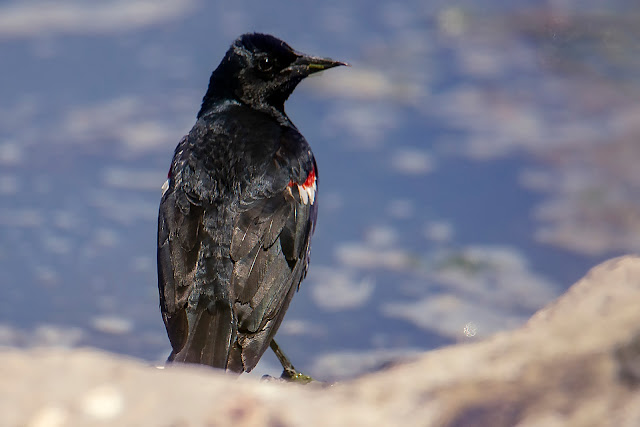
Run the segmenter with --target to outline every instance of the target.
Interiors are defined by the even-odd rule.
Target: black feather
[[[278,329],[295,291],[306,274],[311,237],[314,227],[317,204],[308,194],[315,196],[316,164],[308,144],[284,112],[284,102],[302,79],[313,72],[343,64],[332,60],[310,57],[294,51],[285,43],[271,36],[248,33],[235,41],[212,76],[195,125],[176,147],[170,170],[169,181],[160,205],[158,225],[158,274],[161,312],[173,350],[168,360],[176,362],[199,363],[238,372],[249,371],[254,368]]]

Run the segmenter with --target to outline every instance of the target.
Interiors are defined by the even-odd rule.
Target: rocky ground
[[[640,256],[627,256],[608,261],[594,268],[559,299],[537,313],[520,329],[498,334],[484,341],[428,352],[411,362],[328,387],[315,385],[306,386],[259,381],[245,377],[238,378],[202,367],[175,367],[161,371],[140,361],[91,349],[66,350],[45,348],[26,351],[7,349],[0,352],[0,411],[3,425],[39,427],[100,425],[127,426],[291,426],[363,425],[478,426],[640,426]]]

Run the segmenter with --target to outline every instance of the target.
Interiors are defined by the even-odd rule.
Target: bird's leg
[[[298,372],[273,338],[270,343],[271,348],[280,362],[283,368],[283,372],[280,378],[293,382],[298,382],[304,384],[314,381],[313,378],[300,372]]]

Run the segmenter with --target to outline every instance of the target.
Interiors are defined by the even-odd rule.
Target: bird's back
[[[283,126],[270,116],[230,102],[203,116],[176,148],[169,178],[169,186],[162,199],[159,218],[158,256],[161,309],[173,349],[170,360],[206,364],[239,372],[252,369],[269,344],[306,269],[304,261],[311,227],[307,225],[311,216],[310,206],[299,207],[288,189],[292,173],[304,174],[313,160],[306,142],[293,126]],[[300,152],[307,154],[305,165],[300,165]],[[290,243],[298,240],[304,241],[296,247]],[[299,224],[298,214],[306,223]]]

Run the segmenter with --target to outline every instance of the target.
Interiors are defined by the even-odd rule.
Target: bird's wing
[[[237,316],[238,328],[238,340],[230,355],[229,369],[250,371],[256,364],[268,346],[279,326],[293,295],[306,273],[308,262],[309,243],[315,221],[317,206],[315,199],[316,187],[315,164],[303,183],[292,181],[283,188],[265,197],[251,198],[241,203],[242,208],[234,223],[230,254],[234,264],[231,280],[231,287],[235,296],[234,310]]]
[[[205,225],[207,218],[219,216],[214,213],[206,211],[195,196],[179,188],[168,191],[163,197],[160,206],[158,232],[158,270],[161,312],[172,347],[169,361],[204,364],[223,369],[228,369],[229,352],[237,334],[228,277],[232,268],[232,261],[223,252]]]
[[[220,243],[224,244],[225,238],[217,239],[212,234],[211,224],[207,227],[207,221],[226,221],[215,210],[221,206],[213,206],[201,188],[214,188],[210,177],[202,172],[193,155],[196,142],[187,136],[181,140],[176,149],[169,178],[163,189],[158,218],[158,243],[157,252],[160,306],[166,329],[173,349],[168,360],[173,361],[206,364],[220,368],[226,368],[231,341],[235,338],[235,325],[228,285],[232,264],[227,252],[220,251]],[[214,233],[225,229],[223,223]]]

